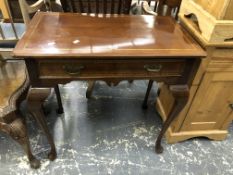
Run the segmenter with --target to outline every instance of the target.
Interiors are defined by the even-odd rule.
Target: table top
[[[24,58],[35,58],[39,59],[54,58],[93,58],[97,58],[101,57],[103,59],[111,57],[115,57],[123,59],[149,57],[161,58],[168,57],[203,57],[207,54],[203,50],[185,30],[170,17],[156,17],[149,15],[106,15],[102,16],[88,15],[83,15],[71,13],[38,12],[33,18],[24,35],[19,41],[13,52],[15,57]]]

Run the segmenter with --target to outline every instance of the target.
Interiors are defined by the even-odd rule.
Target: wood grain
[[[203,9],[204,9],[212,15],[215,16],[216,19],[233,20],[233,10],[232,12],[233,6],[233,1],[231,0],[198,0],[194,0],[196,3],[203,7]]]
[[[109,57],[121,57],[117,59],[136,59],[144,56],[149,57],[190,57],[201,57],[205,56],[205,53],[187,33],[171,18],[167,17],[141,16],[83,16],[78,14],[64,13],[43,13],[39,12],[32,20],[25,34],[19,42],[13,52],[16,57],[21,57],[25,58],[30,57],[36,57],[41,59],[48,58],[74,58],[79,59],[80,57],[109,59]],[[161,35],[161,32],[165,32],[166,33]],[[47,25],[49,21],[50,25]]]
[[[188,114],[182,128],[183,131],[204,130],[211,130],[228,129],[226,128],[222,128],[223,124],[224,126],[224,121],[231,115],[232,110],[229,106],[233,101],[233,73],[225,73],[221,72],[217,73],[206,73],[206,74],[198,90],[197,94]]]
[[[193,0],[188,0],[190,1],[182,1],[179,16],[182,17],[189,15],[193,16],[194,15],[197,20],[196,25],[197,23],[202,37],[205,40],[209,43],[212,44],[216,43],[221,44],[233,45],[233,19],[229,20],[219,19],[214,16],[205,9],[207,8],[203,8]]]
[[[10,14],[9,16],[7,5],[5,1],[6,0],[1,0],[0,3],[0,9],[2,13],[3,17],[3,19],[10,19]]]

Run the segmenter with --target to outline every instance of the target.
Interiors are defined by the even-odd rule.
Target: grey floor
[[[156,113],[154,106],[155,93],[156,88],[153,89],[149,104],[148,110],[142,111],[141,106],[147,84],[147,81],[135,81],[131,84],[125,81],[120,83],[117,87],[109,87],[102,82],[98,82],[94,90],[93,98],[88,100],[85,98],[85,94],[87,86],[85,82],[73,82],[67,85],[61,86],[62,98],[64,105],[65,113],[62,115],[57,115],[55,111],[57,105],[55,97],[51,96],[46,103],[46,108],[51,111],[47,118],[48,125],[53,136],[57,147],[58,157],[54,162],[50,162],[46,157],[49,150],[49,146],[44,136],[41,132],[32,118],[28,115],[28,124],[33,151],[38,158],[41,159],[41,168],[37,170],[33,170],[29,167],[27,159],[19,145],[0,132],[0,175],[17,174],[41,174],[45,175],[49,174],[64,175],[94,175],[99,174],[103,175],[107,174],[122,175],[130,174],[135,175],[140,174],[147,175],[164,174],[187,175],[191,174],[204,175],[208,174],[213,175],[233,174],[233,152],[232,139],[233,127],[231,126],[229,130],[229,135],[225,141],[213,141],[203,138],[199,138],[193,139],[180,143],[169,145],[163,140],[165,150],[163,154],[159,155],[154,153],[154,141],[161,127],[161,120]],[[22,109],[26,114],[26,105],[22,103]]]

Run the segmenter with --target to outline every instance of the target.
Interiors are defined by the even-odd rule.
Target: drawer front
[[[40,61],[38,67],[39,65],[39,75],[41,79],[48,79],[53,78],[57,79],[62,78],[62,79],[67,78],[75,78],[79,79],[86,78],[97,78],[95,79],[102,78],[140,78],[147,77],[145,78],[156,77],[171,77],[175,76],[176,77],[181,76],[184,71],[185,65],[185,60],[179,60],[157,61],[146,61],[142,60],[134,61],[125,61],[113,60],[111,61]]]

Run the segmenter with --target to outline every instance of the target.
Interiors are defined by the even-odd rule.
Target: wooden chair
[[[0,31],[1,38],[0,43],[0,131],[5,133],[12,137],[15,141],[19,143],[25,151],[27,155],[30,162],[31,167],[38,168],[40,164],[39,162],[33,155],[30,148],[30,145],[25,122],[25,119],[23,118],[19,109],[20,103],[26,98],[27,90],[28,92],[29,81],[28,79],[25,65],[23,61],[8,61],[3,58],[3,56],[6,57],[11,53],[18,39],[18,36],[13,22],[9,10],[8,2],[5,0],[1,2],[1,11],[4,14],[1,20]],[[8,21],[10,24],[12,33],[14,37],[7,38],[2,27],[4,21]]]
[[[27,26],[30,21],[32,14],[33,14],[39,10],[52,11],[62,11],[60,4],[59,4],[54,0],[38,0],[33,4],[29,5],[27,2],[27,0],[18,0],[20,7],[20,8],[23,18],[25,24],[26,24]]]
[[[40,95],[40,96],[35,104],[35,98],[38,94],[36,96],[33,90],[29,88],[29,81],[26,68],[24,61],[14,60],[9,57],[19,38],[14,24],[12,18],[9,8],[7,0],[3,0],[8,14],[6,19],[2,18],[1,23],[5,21],[9,22],[12,27],[11,31],[12,31],[14,37],[8,38],[5,37],[6,35],[2,29],[2,24],[0,26],[0,34],[1,38],[0,43],[0,131],[4,132],[10,136],[22,146],[26,153],[28,157],[30,164],[32,168],[37,168],[40,166],[40,162],[33,155],[31,151],[26,127],[25,119],[22,115],[19,109],[21,103],[26,97],[29,91],[33,95],[28,95],[29,106],[29,110],[33,115],[37,119],[38,112],[37,111],[41,109],[43,102],[47,96]],[[51,143],[51,152],[49,155],[50,160],[54,160],[56,156],[55,146],[52,139],[51,140],[51,135],[47,135],[47,129],[46,134],[49,139],[49,143]],[[44,1],[39,1],[31,6],[34,8],[32,9],[28,5],[25,9],[31,12],[36,11],[36,8],[40,8],[43,2]],[[20,0],[21,5],[25,5],[24,0]],[[41,94],[45,94],[46,90]],[[42,125],[43,132],[45,130]],[[28,19],[24,14],[25,19]],[[42,122],[38,122],[39,124]]]
[[[7,5],[5,1],[3,0],[1,1],[0,2],[0,8],[2,13],[3,19],[9,19],[10,17],[8,11]]]
[[[46,10],[49,11],[50,11],[51,7],[51,3],[50,0],[39,0],[33,4],[31,5],[30,5],[25,1],[27,0],[19,0],[19,3],[23,18],[24,22],[26,26],[29,24],[30,20],[30,14],[34,13],[41,9],[41,8],[44,4],[46,6]]]
[[[27,130],[26,126],[25,119],[22,115],[19,109],[21,103],[26,97],[27,92],[29,87],[29,82],[24,61],[6,61],[0,60],[0,88],[0,131],[5,133],[12,137],[15,141],[19,143],[25,151],[29,160],[30,164],[32,168],[37,168],[40,166],[40,162],[34,157],[31,151],[30,146],[29,139],[27,134]]]
[[[11,47],[12,48],[14,48],[15,45],[19,38],[15,27],[13,23],[12,17],[9,9],[8,2],[7,0],[2,0],[0,4],[0,8],[2,16],[2,19],[0,19],[0,37],[1,35],[0,43],[1,43],[3,47],[1,47],[2,49],[0,51],[12,51]],[[13,35],[10,38],[6,36],[6,32],[5,34],[3,28],[2,24],[3,25],[5,21],[9,24],[10,24],[12,32]]]
[[[61,3],[63,8],[64,12],[83,13],[103,14],[129,14],[132,0],[68,0],[60,0]]]
[[[149,14],[154,15],[155,11],[158,15],[163,16],[172,16],[177,19],[178,15],[179,7],[180,9],[181,0],[147,0],[142,2],[142,10],[145,14]],[[153,7],[152,8],[152,3],[154,3]]]

